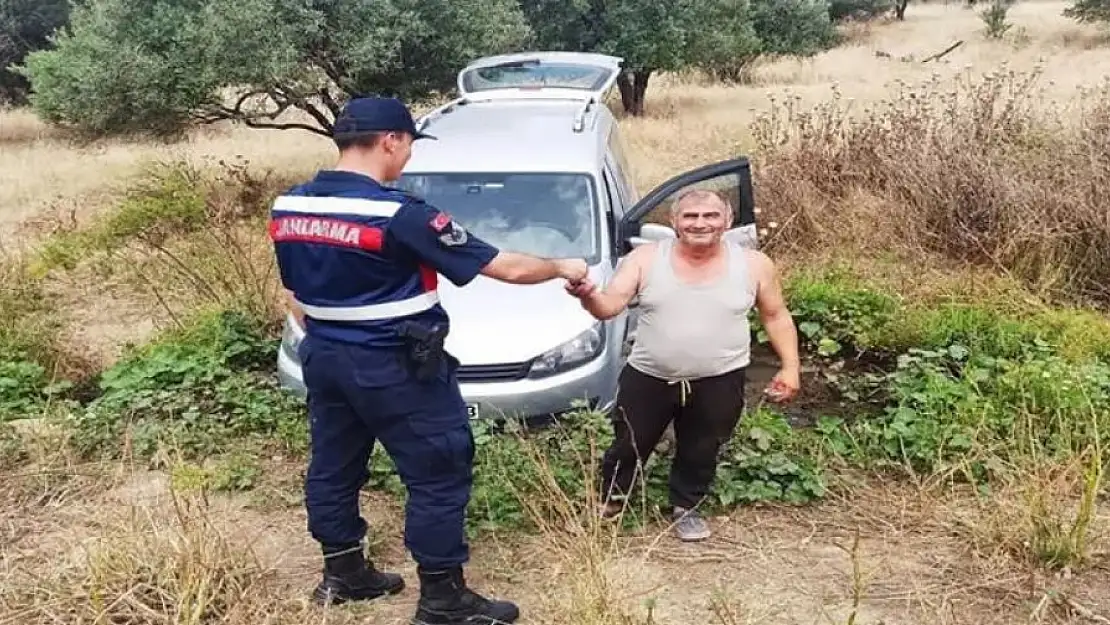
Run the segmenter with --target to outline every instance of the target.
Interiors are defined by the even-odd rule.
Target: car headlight
[[[541,355],[534,360],[529,370],[529,377],[544,377],[557,374],[580,365],[597,357],[602,351],[604,344],[604,329],[602,324],[598,323],[569,341]]]

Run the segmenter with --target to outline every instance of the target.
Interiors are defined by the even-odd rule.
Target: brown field
[[[1061,495],[1061,510],[1078,474],[1066,471],[1003,487],[986,502],[942,487],[942,477],[895,485],[844,478],[826,502],[805,508],[749,507],[715,521],[717,535],[694,548],[675,543],[660,526],[640,535],[613,537],[608,529],[577,519],[560,519],[537,537],[477,541],[470,577],[478,587],[520,602],[525,622],[555,625],[927,624],[1110,623],[1110,569],[1101,564],[1079,575],[1042,573],[1018,555],[1033,523],[1026,500],[1031,488]],[[279,458],[267,463],[265,486],[245,497],[172,495],[165,473],[127,464],[77,466],[63,453],[56,432],[33,431],[35,467],[0,477],[0,624],[283,624],[405,623],[416,601],[415,569],[401,546],[400,513],[370,493],[362,501],[384,564],[406,573],[409,590],[374,607],[319,610],[306,603],[320,566],[298,500],[302,466]],[[724,87],[686,76],[655,77],[645,118],[622,120],[642,191],[688,168],[741,153],[757,154],[761,141],[752,124],[791,98],[803,113],[837,97],[854,104],[848,117],[863,116],[897,93],[898,84],[935,83],[941,93],[962,77],[1039,71],[1035,109],[1063,122],[1098,119],[1097,103],[1082,98],[1110,73],[1110,39],[1061,17],[1063,2],[1019,2],[1009,13],[1015,26],[1002,42],[986,41],[978,14],[955,3],[910,4],[906,21],[854,28],[852,43],[810,59],[763,62],[747,86]],[[890,278],[936,289],[973,291],[985,281],[961,262],[971,260],[1031,285],[1036,294],[1091,293],[1110,269],[1100,263],[1110,255],[1096,236],[1081,259],[1036,242],[1048,236],[1024,219],[1051,210],[1053,224],[1071,222],[1102,234],[1110,233],[1100,189],[1053,194],[1019,188],[1008,178],[1054,161],[1017,159],[1005,144],[999,162],[979,167],[895,144],[835,180],[862,180],[833,198],[811,166],[833,169],[838,156],[863,154],[847,143],[778,160],[756,192],[768,217],[781,223],[781,240],[772,247],[788,265],[820,255],[875,260],[887,252],[916,259],[891,271]],[[77,147],[24,111],[0,112],[0,247],[19,248],[70,219],[85,223],[114,202],[147,163],[184,158],[200,163],[240,159],[292,179],[327,165],[334,154],[328,140],[301,132],[261,131],[225,126],[202,129],[181,144],[155,145],[109,141]],[[52,281],[53,294],[62,301],[71,349],[95,361],[109,362],[127,340],[140,340],[168,320],[148,294],[129,293],[126,279],[104,284],[82,273]],[[928,227],[959,235],[967,224],[936,222],[965,201],[923,166],[949,163],[958,182],[991,192],[981,203],[993,210],[978,236],[941,255],[925,239]],[[1109,157],[1094,128],[1081,150],[1059,156],[1076,178]],[[892,182],[903,194],[867,184],[867,174],[889,176],[899,152],[906,152],[905,176]],[[1105,512],[1092,523],[1094,556],[1100,563],[1108,551]],[[173,588],[176,613],[150,612],[151,594]],[[222,620],[208,620],[202,609],[224,600],[233,603]],[[963,45],[936,63],[919,61],[960,40]],[[813,132],[835,143],[850,134],[826,127]],[[888,138],[909,141],[925,136],[910,128]],[[830,215],[844,219],[833,227],[821,220]]]

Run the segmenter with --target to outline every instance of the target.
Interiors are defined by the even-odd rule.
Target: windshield
[[[573,257],[595,259],[599,248],[595,197],[590,177],[584,174],[543,173],[539,174],[453,174],[404,174],[397,186],[418,196],[431,205],[448,213],[472,234],[502,250],[550,258],[564,258]]]

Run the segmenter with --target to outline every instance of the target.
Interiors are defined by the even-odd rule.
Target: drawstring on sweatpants
[[[680,384],[680,405],[685,407],[687,396],[692,393],[692,387],[688,379],[683,378],[678,380],[669,381],[668,384]]]

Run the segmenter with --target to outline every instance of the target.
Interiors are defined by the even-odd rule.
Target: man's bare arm
[[[598,320],[605,320],[617,316],[624,310],[639,291],[641,286],[645,258],[650,258],[652,245],[646,245],[635,249],[621,262],[612,280],[606,288],[597,290],[587,296],[580,298],[583,308]]]
[[[763,252],[748,250],[753,276],[758,282],[756,305],[759,311],[761,321],[767,333],[773,348],[780,359],[782,368],[795,372],[800,372],[800,363],[797,331],[791,314],[786,304],[777,270],[773,262]]]

